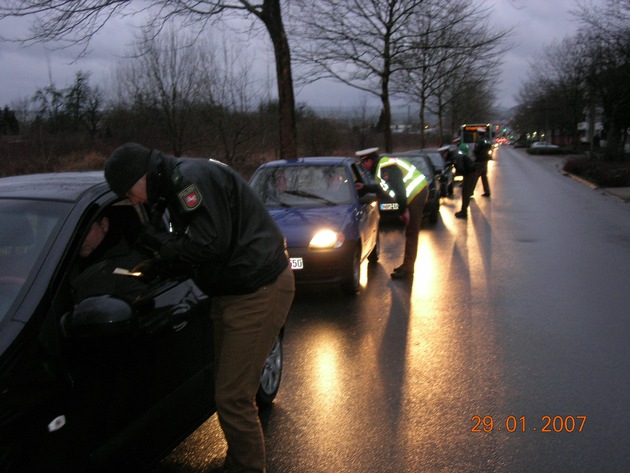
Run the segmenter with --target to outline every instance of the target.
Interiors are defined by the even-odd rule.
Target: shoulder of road
[[[600,187],[593,183],[581,177],[565,171],[563,169],[566,158],[566,156],[546,155],[527,155],[533,157],[538,161],[549,163],[554,167],[562,174],[606,195],[608,195],[625,203],[630,203],[630,187]]]
[[[597,190],[605,194],[613,197],[620,200],[625,203],[630,203],[630,187],[600,187],[593,183],[573,174],[560,169],[560,172],[565,175],[592,188],[592,189]]]

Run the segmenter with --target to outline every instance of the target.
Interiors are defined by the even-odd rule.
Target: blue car
[[[360,265],[367,257],[370,262],[377,262],[379,254],[379,214],[376,195],[368,194],[360,196],[355,188],[355,183],[367,183],[367,177],[358,159],[347,157],[310,157],[293,160],[280,160],[267,163],[257,168],[250,181],[251,186],[264,203],[286,238],[290,260],[297,284],[339,284],[344,293],[354,295],[360,290]]]

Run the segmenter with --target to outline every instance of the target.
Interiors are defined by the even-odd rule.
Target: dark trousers
[[[428,198],[429,190],[427,185],[419,194],[414,197],[412,201],[408,203],[409,215],[410,216],[409,223],[405,229],[405,244],[404,257],[402,266],[406,271],[413,272],[418,250],[419,233],[423,216],[423,212]]]
[[[488,180],[487,175],[488,161],[484,161],[482,162],[475,163],[475,165],[483,186],[484,193],[490,195],[490,189]],[[474,193],[474,187],[473,190]]]
[[[478,169],[469,174],[464,176],[462,186],[462,194],[461,207],[460,211],[466,214],[470,203],[471,197],[473,193],[478,180],[480,176]]]
[[[215,397],[218,417],[228,445],[225,469],[230,472],[256,472],[261,473],[266,471],[266,457],[263,432],[259,419],[255,397],[260,383],[262,368],[276,337],[284,323],[293,300],[295,288],[292,270],[288,267],[273,284],[262,287],[252,294],[215,297],[212,302],[211,314],[214,328],[215,370]]]

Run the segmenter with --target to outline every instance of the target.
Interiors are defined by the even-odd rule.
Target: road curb
[[[612,190],[609,188],[602,188],[585,179],[581,177],[566,171],[560,169],[560,173],[580,183],[589,187],[594,190],[599,190],[603,194],[614,198],[620,202],[626,204],[630,204],[630,190],[626,188],[620,188],[620,190]]]

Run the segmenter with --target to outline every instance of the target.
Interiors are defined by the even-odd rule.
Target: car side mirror
[[[65,335],[70,338],[101,338],[118,337],[132,334],[136,325],[131,306],[123,300],[109,295],[105,295],[87,298],[76,305],[73,311],[63,315],[61,322]]]

